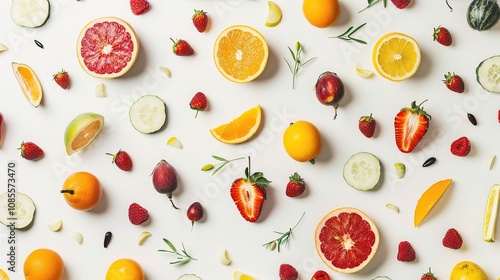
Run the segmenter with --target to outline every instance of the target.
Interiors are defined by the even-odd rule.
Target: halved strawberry
[[[422,104],[428,100],[426,100],[416,106],[416,101],[413,101],[410,108],[406,107],[402,108],[396,116],[394,121],[395,133],[395,138],[396,144],[400,151],[406,153],[411,152],[426,133],[431,119],[431,116],[424,111]]]
[[[230,189],[230,194],[237,208],[244,219],[250,222],[255,222],[259,218],[264,201],[266,198],[266,187],[270,182],[264,177],[262,172],[256,172],[250,175],[250,170],[248,166],[245,170],[245,178],[236,179],[233,183]]]

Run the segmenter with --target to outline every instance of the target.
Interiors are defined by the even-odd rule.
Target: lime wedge
[[[271,1],[268,1],[268,15],[265,24],[268,27],[274,27],[278,25],[281,21],[282,17],[282,12],[279,6],[275,3]]]
[[[90,144],[97,136],[101,130],[104,124],[104,117],[98,114],[90,113],[82,113],[74,118],[67,126],[65,131],[64,140],[65,145],[67,154],[70,155],[84,148]]]
[[[496,223],[497,221],[498,210],[500,195],[500,184],[495,184],[490,190],[487,202],[484,221],[483,236],[483,240],[489,242],[495,242]]]
[[[372,76],[373,72],[369,70],[361,68],[358,63],[357,65],[356,63],[356,69],[355,67],[356,73],[357,75],[363,78],[370,78],[368,77]]]

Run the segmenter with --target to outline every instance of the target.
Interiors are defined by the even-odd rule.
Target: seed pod
[[[436,158],[435,157],[431,157],[429,158],[423,163],[422,167],[427,167],[434,164],[436,162]]]
[[[44,47],[42,43],[35,39],[34,41],[37,46],[43,49]]]
[[[470,122],[475,126],[477,125],[477,121],[475,117],[475,116],[470,113],[467,113],[467,116]]]
[[[208,171],[214,168],[214,165],[212,164],[208,164],[204,165],[201,169],[203,171]]]
[[[104,244],[103,243],[105,249],[106,248],[107,248],[111,240],[112,234],[112,233],[108,231],[108,232],[105,233]]]

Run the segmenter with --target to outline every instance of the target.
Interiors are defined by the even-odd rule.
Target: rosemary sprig
[[[216,167],[218,167],[212,172],[212,176],[213,175],[219,171],[221,169],[227,164],[233,161],[234,161],[246,158],[244,157],[236,158],[228,160],[222,157],[214,155],[212,155],[213,158],[219,161],[220,161],[220,163],[212,164],[210,163],[205,165],[200,169],[203,171],[207,171],[211,170]]]
[[[366,42],[360,39],[352,37],[352,35],[366,25],[368,23],[364,23],[362,24],[354,29],[353,30],[354,26],[349,27],[345,32],[337,36],[331,37],[329,38],[337,38],[346,41],[354,41],[358,43],[364,44],[368,44]]]
[[[287,245],[289,241],[289,239],[293,231],[298,225],[303,218],[305,214],[305,212],[304,212],[298,222],[291,228],[287,231],[283,233],[284,232],[273,231],[273,232],[281,235],[278,238],[261,245],[266,247],[266,249],[273,250],[274,250],[276,246],[279,253],[282,245]]]
[[[300,42],[296,42],[295,49],[295,54],[294,52],[289,46],[288,48],[291,54],[294,61],[294,65],[293,70],[290,63],[284,58],[292,74],[292,89],[294,89],[296,76],[301,67],[305,65],[315,59],[317,57],[314,57],[304,62],[302,62],[301,54],[304,49],[304,44],[303,46]]]
[[[376,4],[382,1],[383,1],[384,8],[388,7],[387,6],[387,0],[368,0],[368,6],[358,12],[359,13],[360,13],[369,8],[370,8]]]
[[[180,253],[176,248],[168,239],[164,238],[163,237],[163,241],[168,245],[171,250],[167,250],[161,249],[157,251],[160,252],[164,252],[173,254],[177,255],[177,257],[175,261],[171,261],[170,264],[178,264],[180,265],[185,264],[192,260],[197,260],[189,255],[186,250],[183,243],[182,244],[182,249]]]

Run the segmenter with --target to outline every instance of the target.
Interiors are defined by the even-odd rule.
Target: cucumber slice
[[[359,152],[359,153],[352,155],[348,160],[344,166],[343,171],[343,176],[345,181],[352,187],[359,190],[369,190],[375,187],[379,181],[381,174],[381,165],[379,159],[371,153],[363,152]]]
[[[184,274],[182,275],[178,278],[176,279],[179,280],[201,280],[203,279],[193,274]]]
[[[11,18],[15,24],[19,26],[26,27],[34,28],[39,27],[45,24],[49,17],[50,13],[50,5],[48,0],[12,0],[12,4],[10,12]]]
[[[135,101],[132,105],[129,111],[129,115],[130,121],[133,127],[138,131],[142,133],[147,134],[153,133],[158,131],[166,124],[167,116],[167,111],[166,106],[163,100],[157,96],[153,95],[144,95]]]
[[[484,60],[480,63],[476,69],[476,79],[481,86],[487,91],[494,93],[500,93],[500,55],[496,55],[488,58]]]
[[[373,279],[374,280],[391,280],[389,277],[385,276],[378,276]]]
[[[11,223],[15,223],[15,228],[20,229],[24,228],[30,225],[33,220],[34,215],[35,211],[35,206],[31,198],[25,194],[18,192],[5,192],[0,195],[0,222],[5,225],[10,227]]]

